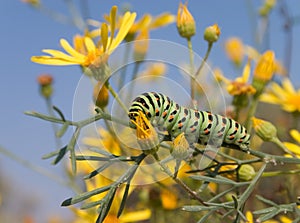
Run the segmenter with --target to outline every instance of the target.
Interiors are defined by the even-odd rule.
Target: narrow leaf
[[[64,123],[60,129],[56,132],[56,137],[60,138],[64,135],[67,130],[69,126],[69,124],[68,123]]]
[[[118,212],[117,217],[119,218],[121,214],[124,209],[125,205],[129,192],[130,185],[129,183],[127,184],[126,185],[125,189],[122,199]]]
[[[112,185],[110,185],[95,189],[94,190],[83,193],[72,198],[67,199],[60,205],[63,206],[67,206],[72,205],[87,199],[97,194],[103,193],[104,192],[110,190],[111,186]]]
[[[68,150],[67,148],[68,146],[67,145],[65,146],[59,150],[59,152],[57,156],[53,162],[54,166],[55,165],[60,162],[63,157],[64,157]]]

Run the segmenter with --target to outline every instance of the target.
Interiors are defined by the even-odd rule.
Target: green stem
[[[189,51],[190,68],[190,75],[192,78],[190,80],[191,84],[190,82],[191,98],[193,102],[195,99],[195,90],[194,73],[194,55],[192,45],[191,38],[187,38],[187,44]]]
[[[250,106],[250,109],[249,109],[245,125],[247,130],[250,131],[252,127],[252,117],[254,117],[255,113],[256,112],[259,100],[257,99],[260,97],[253,97],[253,100]]]
[[[295,158],[297,158],[297,156],[289,150],[288,149],[284,144],[285,143],[283,143],[276,137],[275,137],[271,139],[271,142],[275,143],[276,145],[280,147],[283,151],[289,154]]]
[[[211,51],[213,44],[214,43],[208,43],[208,47],[205,55],[198,69],[195,74],[195,77],[199,76],[201,72],[201,71],[205,64]]]
[[[57,134],[58,130],[57,126],[52,121],[52,126],[54,134],[56,144],[56,148],[61,148],[62,146],[62,142],[60,138],[58,138],[56,134]],[[46,101],[47,109],[50,116],[55,117],[53,110],[53,105],[51,99],[52,98],[47,98],[45,99]]]
[[[114,90],[108,81],[104,83],[106,84],[105,85],[113,96],[117,101],[126,113],[128,113],[127,107],[125,105],[120,99],[118,95]]]
[[[276,171],[264,172],[262,175],[262,177],[272,177],[281,175],[292,174],[296,174],[300,173],[300,169],[298,169],[294,170],[280,171]]]

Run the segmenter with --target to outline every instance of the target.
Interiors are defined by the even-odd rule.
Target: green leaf
[[[61,138],[65,133],[69,126],[69,124],[68,123],[64,123],[60,129],[56,132],[56,137]]]
[[[62,202],[61,206],[67,206],[72,205],[87,199],[93,196],[104,192],[110,190],[110,189],[112,186],[110,185],[95,189],[94,190],[83,193],[72,198],[66,199],[66,200]]]
[[[184,206],[183,205],[182,210],[192,212],[206,211],[211,210],[216,210],[220,208],[212,206],[195,205],[190,205],[192,206]]]
[[[60,162],[63,157],[64,157],[68,150],[67,148],[68,146],[67,145],[65,146],[59,150],[59,154],[58,152],[57,156],[53,162],[54,166],[55,165]]]
[[[103,200],[98,200],[98,201],[87,203],[82,205],[81,208],[82,210],[91,208],[102,204],[103,202]]]
[[[91,172],[91,173],[85,176],[84,177],[85,181],[87,179],[89,179],[95,176],[107,168],[113,164],[113,162],[108,162],[110,163],[106,163],[95,170]]]

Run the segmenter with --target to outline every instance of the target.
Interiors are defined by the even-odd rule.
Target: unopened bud
[[[276,68],[275,63],[275,55],[273,51],[268,50],[262,55],[258,61],[256,66],[254,70],[254,76],[252,85],[256,90],[256,95],[260,95],[262,92],[265,86],[272,78],[274,74]]]
[[[241,166],[238,171],[239,177],[240,180],[245,181],[249,181],[253,179],[256,174],[255,170],[254,170],[253,166],[252,166],[249,164],[245,164]]]
[[[187,8],[186,4],[184,4],[180,3],[177,14],[177,21],[176,21],[178,33],[183,37],[186,38],[191,38],[196,32],[196,26],[195,21],[192,15]]]
[[[93,93],[93,99],[95,103],[95,105],[101,108],[102,108],[106,107],[109,101],[109,92],[106,86],[100,82],[99,82],[95,85]]]
[[[47,74],[43,74],[39,76],[38,75],[37,82],[39,83],[40,87],[40,92],[42,96],[46,98],[50,98],[51,97],[53,93],[53,89],[52,85],[53,81],[53,77],[51,75]]]
[[[271,123],[270,122],[259,119],[253,117],[252,119],[254,130],[255,130],[257,135],[264,141],[273,141],[276,137],[277,139],[277,130],[275,126]]]
[[[219,38],[220,34],[221,34],[219,26],[216,24],[215,23],[214,25],[207,27],[204,32],[204,38],[207,42],[212,43],[216,42]]]
[[[174,140],[173,145],[172,155],[175,159],[182,160],[186,159],[187,158],[189,154],[188,149],[189,151],[189,144],[184,135],[184,133],[179,134]]]

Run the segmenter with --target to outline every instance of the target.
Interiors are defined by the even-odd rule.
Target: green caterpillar
[[[247,150],[249,146],[250,136],[247,132],[246,128],[234,120],[223,116],[204,111],[200,111],[192,109],[189,109],[179,105],[168,97],[162,94],[153,92],[147,92],[138,96],[132,103],[128,115],[131,120],[135,120],[135,118],[138,114],[138,111],[142,111],[150,121],[154,127],[161,127],[168,131],[169,135],[174,138],[184,131],[187,140],[190,144],[195,143],[206,145],[213,145],[218,147],[222,145],[233,145],[238,147],[243,150]]]

